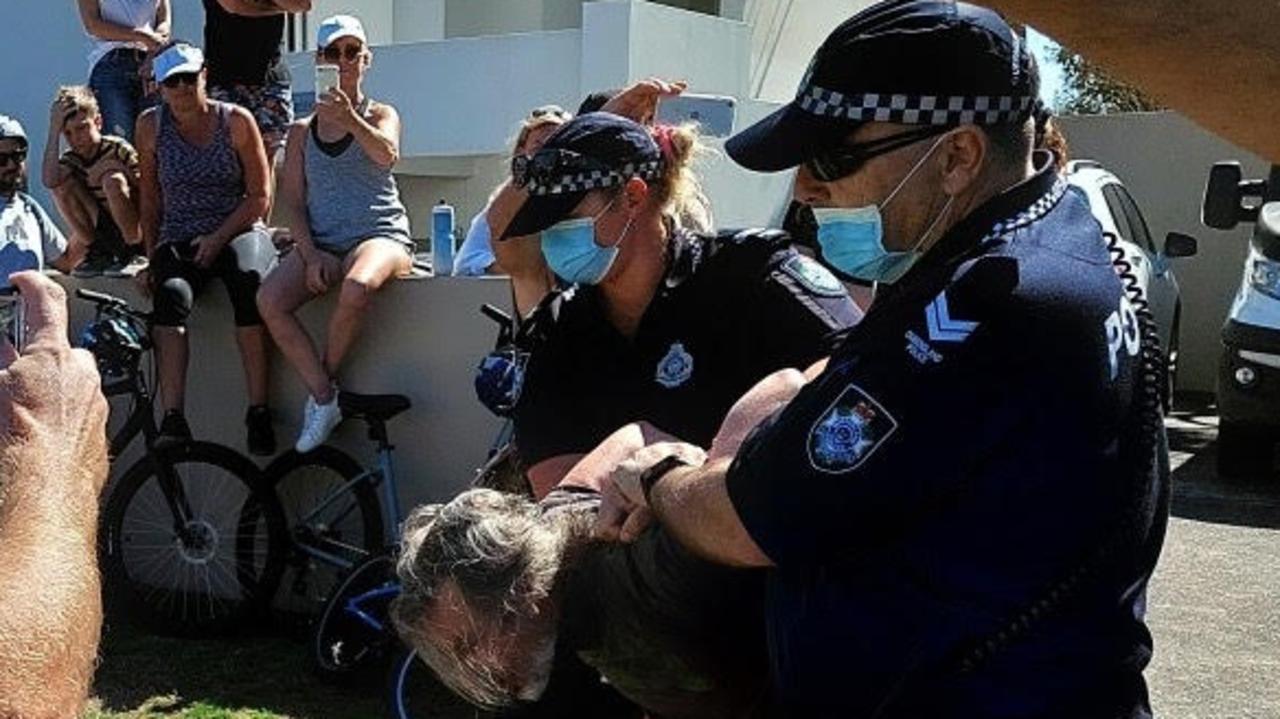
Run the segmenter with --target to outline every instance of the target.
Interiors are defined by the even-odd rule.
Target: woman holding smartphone
[[[390,278],[410,272],[413,248],[407,215],[391,171],[399,157],[400,119],[393,106],[373,101],[363,93],[362,81],[373,59],[360,20],[339,14],[322,21],[317,34],[317,65],[337,67],[338,86],[320,91],[334,71],[320,68],[317,73],[317,104],[315,113],[290,127],[278,198],[296,245],[265,280],[258,296],[259,309],[274,339],[299,374],[309,392],[296,450],[304,453],[321,444],[340,421],[336,376],[341,363],[357,336],[372,295]],[[338,287],[338,304],[330,320],[326,347],[319,349],[294,314],[300,306]]]

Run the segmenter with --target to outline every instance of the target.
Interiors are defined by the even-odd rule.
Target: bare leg
[[[347,268],[341,288],[337,307],[330,321],[325,363],[330,375],[336,375],[338,368],[357,337],[372,295],[388,280],[395,276],[407,273],[411,270],[411,258],[402,245],[388,239],[372,239],[361,243],[346,260]]]
[[[306,286],[305,267],[298,252],[294,251],[285,256],[281,262],[265,279],[257,297],[259,311],[276,344],[301,377],[309,392],[318,402],[325,403],[331,400],[331,378],[325,370],[314,342],[302,324],[294,315],[297,309],[315,297]],[[338,260],[321,252],[322,261],[331,261],[336,265]]]
[[[67,253],[69,266],[74,267],[82,260],[93,240],[98,210],[96,203],[86,187],[77,179],[70,179],[52,191],[58,211],[68,225],[70,235]]]
[[[134,245],[141,243],[137,199],[124,173],[120,172],[113,172],[104,176],[102,181],[107,200],[109,213],[127,244]]]
[[[266,330],[264,326],[240,327],[236,328],[236,337],[245,373],[249,405],[266,405],[268,396],[268,380],[269,368],[266,350]]]
[[[185,396],[185,386],[189,349],[185,328],[156,326],[152,333],[155,344],[162,407],[166,412],[172,410],[183,411]]]

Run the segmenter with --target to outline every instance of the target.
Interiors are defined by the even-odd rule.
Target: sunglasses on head
[[[161,83],[165,87],[171,89],[177,88],[181,85],[193,86],[197,84],[199,76],[199,72],[185,72],[181,73],[174,73],[165,78]]]
[[[341,59],[347,62],[354,62],[361,56],[364,51],[364,47],[356,45],[348,45],[342,48],[331,45],[322,50],[322,57],[327,61],[331,63],[336,63]]]
[[[833,182],[856,173],[870,160],[877,157],[949,131],[953,127],[944,125],[919,128],[858,144],[839,146],[825,151],[806,161],[805,166],[816,179],[823,182]]]
[[[558,105],[547,105],[533,109],[528,116],[533,119],[541,119],[545,117],[565,118],[566,119],[570,117],[569,113]]]
[[[0,166],[6,166],[11,163],[16,164],[22,163],[27,158],[27,150],[23,149],[10,152],[0,152]]]

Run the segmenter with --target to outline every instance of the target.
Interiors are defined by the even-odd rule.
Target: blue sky
[[[1054,99],[1063,82],[1063,73],[1060,66],[1054,61],[1054,53],[1059,46],[1052,39],[1028,27],[1027,32],[1028,45],[1037,58],[1041,77],[1041,99],[1050,107],[1056,107]]]

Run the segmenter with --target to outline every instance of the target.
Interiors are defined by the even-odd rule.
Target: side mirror
[[[1189,235],[1176,232],[1170,232],[1166,237],[1163,254],[1169,258],[1177,258],[1190,257],[1196,255],[1198,251],[1198,243],[1197,239]]]
[[[1239,162],[1220,162],[1213,165],[1210,172],[1202,204],[1201,222],[1205,225],[1213,229],[1226,230],[1234,228],[1240,220],[1242,195],[1241,188],[1243,172]]]

